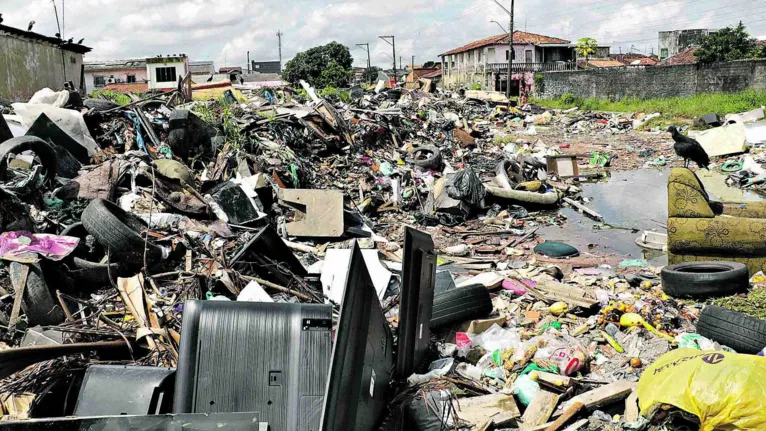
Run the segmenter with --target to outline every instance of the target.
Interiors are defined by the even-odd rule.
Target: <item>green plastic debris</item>
[[[542,367],[534,363],[530,363],[530,364],[526,366],[520,375],[525,375],[533,371],[540,371],[558,374],[559,370],[558,366],[552,364],[547,367]]]
[[[594,151],[592,154],[591,158],[589,160],[590,164],[593,165],[603,167],[609,162],[609,157],[605,155],[601,155],[598,151]]]
[[[294,188],[299,188],[298,172],[297,171],[298,168],[296,164],[292,164],[290,165],[291,175],[292,175]]]
[[[392,176],[396,171],[395,170],[393,166],[388,162],[384,162],[379,165],[379,169],[382,174],[388,177]]]
[[[735,172],[739,171],[743,169],[743,162],[734,160],[732,160],[724,163],[721,169],[725,172]]]
[[[45,208],[50,211],[51,210],[60,210],[63,208],[64,202],[63,200],[57,198],[53,198],[51,199],[45,199],[44,202]]]
[[[619,263],[619,267],[622,268],[643,267],[647,267],[648,265],[647,261],[646,260],[638,259],[629,259],[623,261]]]
[[[561,323],[557,321],[553,321],[555,322],[546,323],[539,329],[543,332],[549,328],[553,328],[559,331],[562,327]]]

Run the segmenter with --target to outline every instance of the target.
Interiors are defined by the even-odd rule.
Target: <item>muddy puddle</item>
[[[667,219],[667,181],[670,169],[644,169],[611,173],[610,177],[599,182],[581,184],[584,196],[591,201],[586,205],[604,216],[605,226],[569,208],[563,208],[560,212],[569,219],[563,227],[549,226],[541,228],[539,232],[543,238],[549,241],[556,240],[566,242],[578,248],[582,253],[597,252],[629,259],[645,259],[652,265],[667,265],[667,256],[661,251],[647,250],[636,245],[635,240],[645,229],[666,234],[665,226]],[[725,182],[726,175],[720,173],[704,171],[698,174],[706,189],[713,200],[732,201],[764,200],[756,193],[728,187]]]

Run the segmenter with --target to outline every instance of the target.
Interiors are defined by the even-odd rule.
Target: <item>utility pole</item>
[[[365,43],[363,44],[356,44],[356,46],[364,49],[367,53],[367,70],[369,71],[371,67],[370,54],[369,47],[369,43]]]
[[[413,54],[411,62],[411,68],[413,72],[414,70],[414,61],[415,57]]]
[[[511,86],[512,68],[514,53],[514,43],[513,39],[514,29],[514,18],[515,0],[511,0],[511,6],[510,10],[506,9],[498,0],[494,0],[496,4],[505,10],[509,14],[510,18],[510,26],[509,39],[510,51],[508,57],[508,66],[507,83],[506,96],[510,99],[511,90]]]
[[[247,67],[248,75],[250,74],[251,70],[250,53],[250,51],[247,51]]]
[[[393,50],[393,57],[392,55],[394,69],[393,67],[394,79],[394,86],[398,82],[397,77],[396,63],[395,40],[395,36],[391,35],[389,36],[379,36],[379,38],[383,40],[387,43],[392,46]],[[389,43],[388,39],[392,39]],[[401,65],[401,60],[400,63]]]
[[[284,34],[280,31],[282,30],[278,30],[277,34],[279,47],[279,53],[280,71],[282,68],[282,51],[281,46],[282,46],[281,42],[281,38]]]

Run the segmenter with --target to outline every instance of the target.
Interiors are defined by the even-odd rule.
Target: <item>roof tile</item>
[[[439,55],[442,56],[456,54],[463,52],[490,45],[502,44],[509,44],[509,39],[508,34],[502,34],[481,39],[451,50]],[[570,43],[570,41],[558,38],[531,33],[516,31],[513,38],[514,44],[563,44]]]

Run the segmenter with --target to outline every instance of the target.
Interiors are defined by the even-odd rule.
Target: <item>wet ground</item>
[[[614,172],[608,178],[599,182],[581,184],[583,196],[591,201],[586,205],[604,217],[603,224],[585,216],[574,210],[567,208],[560,210],[569,220],[562,226],[547,226],[540,229],[539,233],[547,242],[556,240],[566,242],[576,247],[586,256],[589,251],[629,259],[645,259],[652,265],[667,265],[667,257],[663,252],[643,249],[634,242],[646,229],[666,234],[665,226],[667,219],[667,180],[670,169],[649,169]],[[713,200],[734,201],[763,200],[761,196],[756,193],[726,186],[725,175],[717,172],[698,172],[699,177]]]

